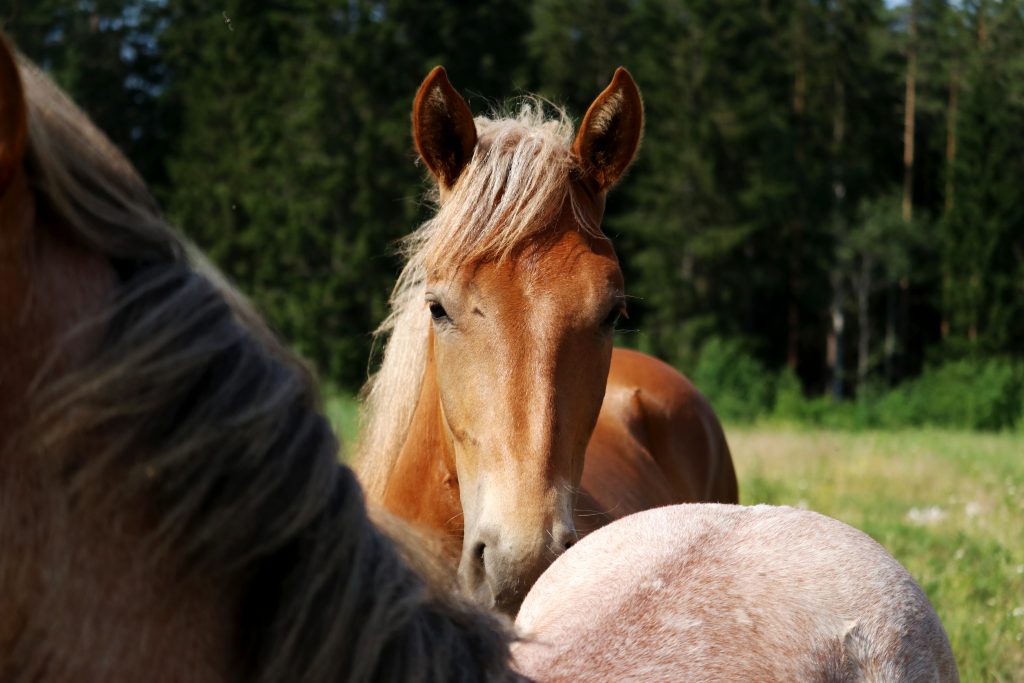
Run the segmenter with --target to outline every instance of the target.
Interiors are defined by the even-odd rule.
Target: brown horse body
[[[626,349],[616,349],[613,353],[606,391],[595,429],[587,449],[576,516],[578,529],[582,535],[609,521],[650,508],[686,502],[738,502],[736,478],[723,430],[710,405],[689,380],[668,364],[650,356]]]
[[[512,613],[542,570],[580,535],[629,513],[671,503],[707,501],[738,502],[736,478],[721,426],[707,402],[682,375],[653,357],[612,347],[613,325],[625,308],[623,276],[611,242],[600,230],[606,193],[630,164],[639,142],[643,114],[639,91],[623,69],[594,102],[570,145],[571,124],[564,118],[546,119],[535,103],[514,119],[474,119],[441,70],[435,69],[421,87],[413,107],[413,132],[419,152],[438,183],[440,202],[437,215],[410,238],[409,260],[395,290],[392,316],[383,328],[391,334],[381,370],[368,386],[368,419],[356,466],[372,500],[400,516],[441,534],[464,589],[482,603]]]
[[[116,276],[109,262],[85,246],[32,191],[48,180],[29,174],[21,160],[27,154],[34,165],[46,152],[30,139],[23,90],[14,60],[0,43],[0,248],[0,540],[0,680],[63,680],[96,681],[122,679],[220,681],[227,670],[232,636],[227,602],[216,598],[227,593],[227,586],[197,576],[181,581],[169,570],[147,563],[149,552],[140,541],[150,529],[144,514],[128,517],[106,510],[77,506],[69,495],[65,467],[43,451],[25,426],[33,423],[39,406],[31,399],[49,384],[57,384],[94,355],[103,332],[87,323],[97,319],[109,302]],[[32,125],[39,130],[63,102],[34,102]],[[30,95],[48,87],[43,77],[30,68],[24,72]],[[109,643],[134,643],[132,648],[114,651]]]

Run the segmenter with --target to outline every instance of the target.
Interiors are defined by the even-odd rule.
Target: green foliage
[[[342,12],[334,1],[308,0],[286,11],[277,5],[236,0],[212,10],[208,3],[194,0],[168,2],[168,29],[161,35],[163,50],[176,76],[164,98],[184,113],[181,143],[168,161],[172,180],[168,203],[171,216],[266,310],[271,320],[327,377],[351,389],[365,381],[372,332],[387,313],[386,301],[399,267],[394,242],[413,229],[426,213],[419,200],[425,185],[410,153],[409,106],[420,80],[436,62],[445,62],[453,78],[464,87],[505,91],[508,67],[520,61],[515,32],[525,29],[525,12],[508,2],[480,2],[467,15],[442,2],[348,3]],[[461,34],[463,21],[501,31],[501,41],[486,34]]]
[[[804,397],[800,382],[795,373],[788,369],[784,369],[777,378],[775,401],[771,415],[784,421],[819,425],[831,406],[831,401],[824,399],[808,399]]]
[[[771,410],[775,390],[773,376],[738,341],[715,338],[707,341],[701,350],[691,378],[710,401],[719,415],[726,420],[749,421]]]
[[[134,161],[143,175],[151,182],[162,184],[166,178],[163,165],[173,127],[173,117],[163,108],[155,94],[167,83],[164,56],[157,48],[155,37],[160,31],[163,18],[163,3],[159,0],[93,0],[82,2],[63,0],[0,0],[0,27],[15,39],[18,48],[51,73],[65,90]]]
[[[970,91],[966,92],[960,118],[960,143],[955,162],[949,171],[956,191],[943,225],[944,302],[953,339],[961,341],[968,352],[1019,349],[1024,347],[1024,217],[1024,204],[1019,200],[1019,179],[1024,173],[1024,138],[1018,125],[1024,118],[1024,65],[1021,61],[1024,20],[1013,14],[993,26],[993,34],[971,65]],[[1015,60],[1006,60],[1007,52],[1017,55]]]
[[[342,459],[346,460],[352,453],[352,448],[358,436],[360,403],[354,396],[336,388],[330,387],[324,391],[324,413],[330,421],[342,444]]]
[[[786,422],[848,430],[874,429],[899,429],[926,426],[954,429],[989,431],[1012,430],[1024,425],[1024,364],[999,358],[989,358],[981,360],[965,359],[948,362],[930,369],[917,378],[891,390],[875,385],[864,388],[858,399],[839,402],[826,398],[806,398],[800,393],[798,383],[791,375],[783,374],[778,383],[777,399],[770,418]]]
[[[630,68],[645,95],[646,127],[642,150],[626,181],[608,197],[604,226],[620,254],[631,299],[628,343],[690,370],[702,354],[709,393],[728,397],[725,412],[746,417],[772,410],[772,377],[785,366],[775,412],[793,419],[872,421],[863,405],[802,400],[801,393],[865,397],[879,381],[890,386],[920,373],[940,342],[949,359],[1024,356],[1024,200],[1016,185],[1024,173],[1024,17],[1020,0],[986,3],[914,0],[912,39],[910,5],[873,1],[763,3],[752,0],[481,1],[470,5],[428,0],[269,3],[230,0],[215,6],[203,0],[0,0],[0,19],[24,52],[44,65],[140,168],[169,214],[268,314],[273,323],[332,381],[349,390],[365,381],[372,332],[387,313],[387,297],[399,267],[394,245],[429,213],[409,134],[409,105],[422,76],[441,62],[477,113],[486,113],[495,99],[530,89],[565,105],[578,120],[619,64]],[[904,217],[902,182],[907,56],[917,54],[912,219]],[[715,354],[739,353],[740,346],[703,348],[711,338],[749,341],[749,379],[710,369]]]
[[[701,349],[691,377],[724,420],[742,423],[763,420],[844,430],[895,429],[929,426],[942,428],[987,431],[1013,430],[1024,425],[1024,363],[1002,358],[961,359],[949,361],[928,369],[919,377],[890,390],[878,383],[863,387],[857,399],[837,401],[827,397],[806,397],[795,374],[787,369],[775,374],[765,368],[749,351],[747,346],[735,340],[711,338]]]
[[[926,425],[948,428],[983,430],[1013,429],[1024,417],[1024,366],[994,358],[979,361],[967,359],[951,362],[925,372],[922,376],[895,389],[875,405],[874,418],[880,427],[900,427]]]

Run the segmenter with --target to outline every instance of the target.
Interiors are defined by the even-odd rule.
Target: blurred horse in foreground
[[[162,220],[147,190],[127,161],[36,68],[17,61],[0,40],[0,547],[0,681],[193,681],[447,681],[516,680],[508,665],[508,633],[498,621],[451,594],[446,572],[434,567],[413,542],[400,548],[370,523],[354,473],[337,464],[337,443],[319,408],[315,385],[302,364],[276,340],[252,308]]]

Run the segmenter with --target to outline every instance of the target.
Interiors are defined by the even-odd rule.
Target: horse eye
[[[432,318],[436,321],[440,321],[448,318],[448,315],[444,307],[439,302],[432,302],[429,304],[429,308]]]
[[[623,310],[621,306],[617,306],[611,310],[602,323],[602,327],[609,328],[614,328],[619,320],[623,313]]]

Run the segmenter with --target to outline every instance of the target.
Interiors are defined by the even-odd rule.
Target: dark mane
[[[145,540],[154,562],[171,563],[181,575],[217,575],[238,589],[237,606],[238,658],[244,681],[469,681],[510,679],[507,633],[499,622],[447,593],[445,585],[414,571],[430,569],[413,545],[400,548],[369,521],[362,493],[351,471],[337,464],[338,443],[320,409],[316,385],[303,364],[280,343],[245,300],[163,221],[131,167],[75,107],[32,67],[22,65],[32,120],[28,177],[41,208],[59,217],[74,237],[111,261],[119,278],[107,311],[78,330],[101,330],[102,342],[89,360],[71,372],[38,377],[33,392],[32,447],[59,456],[74,505],[145,510],[153,525]]]

